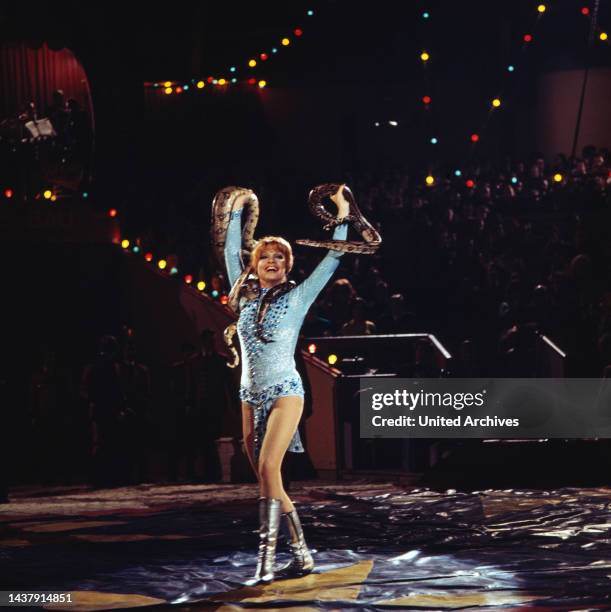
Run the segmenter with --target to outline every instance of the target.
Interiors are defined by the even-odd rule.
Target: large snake
[[[373,226],[367,221],[358,208],[354,197],[350,189],[344,185],[343,192],[344,196],[349,203],[349,214],[340,220],[328,212],[324,205],[324,200],[338,191],[341,185],[334,183],[325,183],[317,186],[310,191],[308,202],[311,213],[325,223],[324,229],[329,230],[338,225],[348,222],[364,238],[362,242],[342,240],[319,241],[307,239],[296,240],[297,244],[328,249],[347,253],[372,254],[376,252],[381,243],[381,236]],[[213,249],[220,264],[225,265],[224,253],[227,234],[231,214],[236,208],[236,200],[241,196],[248,196],[243,203],[245,216],[242,226],[242,246],[241,257],[243,263],[250,260],[250,256],[256,244],[254,235],[259,216],[259,203],[256,194],[251,190],[243,187],[229,186],[218,191],[213,199],[211,225]],[[242,265],[243,271],[234,284],[229,294],[227,304],[234,313],[238,313],[241,298],[252,300],[259,296],[258,280],[249,265]],[[260,303],[257,312],[257,335],[263,342],[272,342],[263,335],[263,320],[268,309],[275,300],[295,287],[294,281],[289,281],[275,286],[268,291]],[[234,343],[234,337],[237,330],[236,323],[232,323],[224,330],[224,340],[233,357],[233,361],[227,365],[234,369],[239,363],[239,355]]]

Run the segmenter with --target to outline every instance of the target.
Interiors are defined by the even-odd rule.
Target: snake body
[[[241,254],[243,271],[231,289],[227,305],[237,316],[241,299],[251,300],[258,297],[260,290],[258,281],[250,265],[246,265],[256,244],[254,236],[259,216],[259,204],[257,196],[251,189],[229,185],[215,193],[212,205],[211,228],[213,250],[219,263],[224,267],[225,263],[224,254],[227,232],[232,212],[237,209],[236,202],[239,197],[246,196],[244,203],[245,215],[242,226],[242,249]],[[363,242],[335,240],[320,241],[307,239],[296,240],[297,244],[328,249],[347,253],[374,254],[381,244],[381,236],[360,212],[350,188],[344,186],[344,197],[349,201],[349,214],[340,220],[328,212],[324,205],[324,199],[337,192],[341,185],[334,183],[326,183],[317,186],[310,191],[308,200],[311,213],[323,222],[325,230],[331,230],[336,226],[347,222],[362,236]],[[260,302],[257,313],[257,335],[265,343],[274,341],[264,336],[262,322],[271,304],[282,295],[293,289],[296,285],[294,281],[288,281],[272,287]],[[234,360],[227,366],[234,368],[239,364],[239,355],[234,343],[237,327],[235,321],[224,330],[224,340]]]

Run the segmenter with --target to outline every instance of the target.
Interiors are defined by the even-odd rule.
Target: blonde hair
[[[251,265],[252,271],[256,274],[257,267],[261,256],[264,250],[265,249],[270,246],[276,246],[280,252],[284,255],[286,262],[286,272],[289,273],[293,267],[294,259],[291,245],[288,241],[281,237],[275,236],[267,236],[258,240],[251,254]]]

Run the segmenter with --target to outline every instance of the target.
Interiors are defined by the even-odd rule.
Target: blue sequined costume
[[[292,290],[276,299],[270,306],[263,320],[263,336],[274,341],[266,343],[256,336],[256,315],[259,302],[268,289],[261,288],[258,298],[250,300],[242,297],[237,328],[242,350],[242,371],[240,391],[240,398],[254,408],[254,457],[258,459],[268,417],[275,398],[295,395],[304,397],[302,381],[295,367],[294,355],[300,329],[309,308],[336,270],[342,253],[330,250],[308,278]],[[225,247],[225,262],[232,287],[243,270],[240,256],[241,244],[241,209],[231,214]],[[297,430],[287,449],[292,452],[305,452]],[[345,241],[347,234],[347,224],[336,226],[333,239]]]

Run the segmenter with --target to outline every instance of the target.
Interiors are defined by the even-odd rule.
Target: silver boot
[[[303,576],[310,573],[314,568],[314,561],[306,543],[299,517],[295,509],[288,513],[281,515],[286,518],[291,539],[290,546],[293,558],[289,563],[280,569],[277,573],[281,577],[286,578]]]
[[[281,500],[270,498],[259,498],[260,540],[256,573],[253,579],[249,580],[246,584],[249,586],[253,586],[262,582],[268,583],[273,581],[274,577],[274,572],[275,554],[281,515]]]

